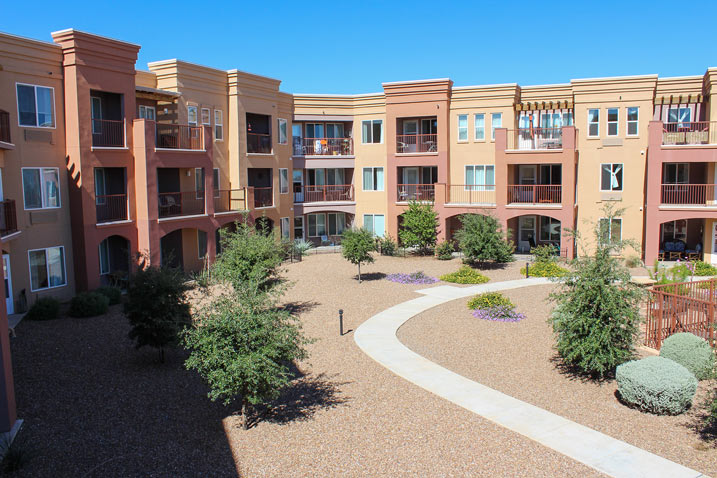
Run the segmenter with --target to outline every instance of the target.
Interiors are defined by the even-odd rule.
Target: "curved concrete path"
[[[629,478],[643,477],[658,478],[707,478],[703,474],[559,416],[468,379],[436,364],[410,350],[398,340],[396,333],[400,326],[417,314],[443,303],[485,292],[512,289],[550,283],[547,279],[531,278],[465,287],[441,286],[417,291],[422,297],[402,303],[376,314],[357,328],[354,337],[356,343],[366,354],[399,376],[435,394],[477,414],[612,477]]]

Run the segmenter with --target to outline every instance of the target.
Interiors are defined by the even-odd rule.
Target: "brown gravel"
[[[550,325],[546,322],[552,305],[545,300],[555,285],[546,285],[503,292],[517,305],[518,310],[526,314],[527,319],[518,323],[496,323],[474,319],[466,306],[468,299],[452,301],[416,316],[399,329],[398,336],[402,342],[417,353],[458,373],[502,392],[550,411],[711,476],[717,476],[717,443],[703,442],[694,427],[703,411],[705,392],[716,383],[701,382],[692,410],[681,416],[669,417],[646,414],[622,405],[615,396],[616,386],[614,380],[599,384],[576,379],[560,370],[553,348],[554,341]]]

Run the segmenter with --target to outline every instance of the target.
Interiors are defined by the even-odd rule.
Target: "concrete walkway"
[[[398,340],[396,333],[400,326],[417,314],[441,304],[480,293],[547,284],[548,279],[530,278],[468,287],[440,286],[417,291],[422,297],[402,303],[381,312],[357,327],[354,337],[356,343],[366,354],[402,378],[483,417],[610,476],[624,478],[648,477],[653,478],[707,478],[703,474],[527,403],[468,379],[438,365],[411,351]]]

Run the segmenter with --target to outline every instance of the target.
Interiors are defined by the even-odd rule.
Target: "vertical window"
[[[63,245],[44,249],[30,250],[28,252],[29,265],[31,280],[31,290],[34,291],[63,286],[66,284],[64,249]]]
[[[281,238],[284,239],[289,239],[290,237],[289,221],[289,217],[283,217],[281,218],[280,219],[280,230]]]
[[[91,108],[92,130],[93,134],[102,134],[102,121],[101,121],[103,117],[102,112],[102,103],[101,98],[97,97],[91,97]]]
[[[203,193],[205,188],[204,187],[205,177],[203,168],[195,168],[195,183],[196,199],[200,199],[204,197]]]
[[[154,121],[156,119],[155,108],[151,106],[140,105],[139,108],[139,118],[141,119],[145,119]]]
[[[96,205],[104,205],[106,202],[106,189],[105,172],[104,168],[95,168],[94,171],[95,189]]]
[[[328,234],[330,235],[337,236],[343,234],[345,227],[345,213],[328,213]]]
[[[468,115],[463,114],[458,116],[458,141],[468,141]]]
[[[475,131],[474,133],[474,137],[476,141],[485,141],[485,114],[480,114],[475,114],[474,119],[474,127]]]
[[[540,240],[543,241],[559,242],[561,234],[561,224],[558,220],[545,216],[540,216]]]
[[[280,194],[289,194],[289,183],[288,168],[279,168],[280,190]]]
[[[223,114],[222,110],[214,110],[214,116],[215,116],[214,120],[215,126],[214,125],[215,139],[217,141],[223,141]]]
[[[308,214],[308,237],[320,237],[326,235],[326,218],[325,214],[321,213],[321,214]]]
[[[279,118],[278,121],[279,143],[280,144],[287,144],[288,142],[287,120]]]
[[[607,136],[617,136],[619,129],[619,108],[607,108]]]
[[[99,257],[100,275],[106,275],[110,273],[110,264],[109,243],[108,239],[104,239],[99,245]]]
[[[214,197],[216,198],[220,197],[220,172],[219,168],[213,168],[213,179]]]
[[[188,105],[187,109],[188,113],[188,124],[191,125],[197,125],[198,117],[198,110],[197,106]]]
[[[379,237],[383,237],[385,233],[385,219],[384,215],[370,214],[364,214],[363,221],[363,227],[369,231],[373,233],[373,235]]]
[[[204,259],[207,254],[207,233],[201,230],[197,230],[197,241],[198,255],[198,259]]]
[[[493,113],[491,116],[491,140],[495,140],[495,132],[496,128],[501,128],[502,126],[502,113]]]
[[[599,113],[600,113],[599,109],[588,109],[588,137],[599,137]]]
[[[638,136],[639,116],[639,107],[627,107],[627,122],[626,120],[627,127],[627,136]]]
[[[601,240],[603,244],[615,244],[621,240],[622,218],[614,218],[611,220],[607,218],[601,218],[599,222]]]
[[[21,84],[16,85],[17,91],[18,116],[19,126],[25,126],[51,128],[55,126],[54,119],[54,88]]]
[[[678,127],[685,127],[688,125],[684,123],[691,123],[691,109],[688,107],[685,108],[669,108],[668,113],[668,123],[678,123]]]
[[[664,173],[663,178],[665,184],[689,184],[689,163],[666,163],[664,166]]]
[[[623,163],[608,163],[606,164],[601,164],[601,191],[623,191]]]
[[[58,168],[22,168],[23,190],[25,209],[60,208],[59,181],[59,172]]]
[[[495,190],[495,169],[494,165],[469,165],[465,167],[465,190],[484,191],[491,191]]]
[[[367,168],[363,168],[363,191],[384,191],[384,172],[382,167],[378,168]]]
[[[211,112],[209,108],[202,108],[201,111],[201,119],[202,125],[210,125],[211,123],[211,118],[210,114]]]
[[[382,120],[363,120],[362,123],[362,143],[382,143]]]

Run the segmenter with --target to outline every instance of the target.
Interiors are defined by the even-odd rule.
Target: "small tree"
[[[362,263],[373,263],[374,259],[370,253],[376,250],[376,242],[371,232],[363,228],[354,228],[344,230],[341,244],[343,257],[353,264],[358,265],[358,279],[361,284],[361,274],[360,267]]]
[[[511,262],[513,258],[514,244],[506,238],[502,231],[499,221],[494,216],[474,214],[465,214],[460,217],[462,227],[456,234],[460,249],[468,262],[479,262],[494,261],[500,263]]]
[[[630,273],[614,255],[632,242],[621,240],[610,228],[614,218],[622,214],[623,210],[615,210],[611,207],[604,207],[603,217],[594,227],[594,253],[586,253],[572,261],[570,270],[563,278],[562,287],[550,296],[557,304],[550,319],[557,340],[556,347],[565,364],[575,368],[581,373],[597,378],[602,378],[615,372],[616,367],[632,358],[640,320],[639,307],[643,295],[641,289],[630,281]],[[573,232],[573,236],[578,239],[577,233]]]
[[[437,241],[438,222],[438,214],[434,209],[432,204],[412,201],[408,203],[408,208],[402,215],[402,221],[401,228],[399,232],[399,238],[402,244],[406,247],[418,247],[422,253],[426,253],[430,248],[434,247]]]
[[[128,335],[130,339],[136,342],[136,348],[147,346],[159,349],[160,361],[164,362],[165,357],[164,348],[177,342],[179,332],[190,323],[190,308],[185,296],[188,287],[180,271],[175,269],[155,267],[139,268],[130,280],[127,292],[127,301],[124,307],[124,312],[130,323],[131,329]]]

